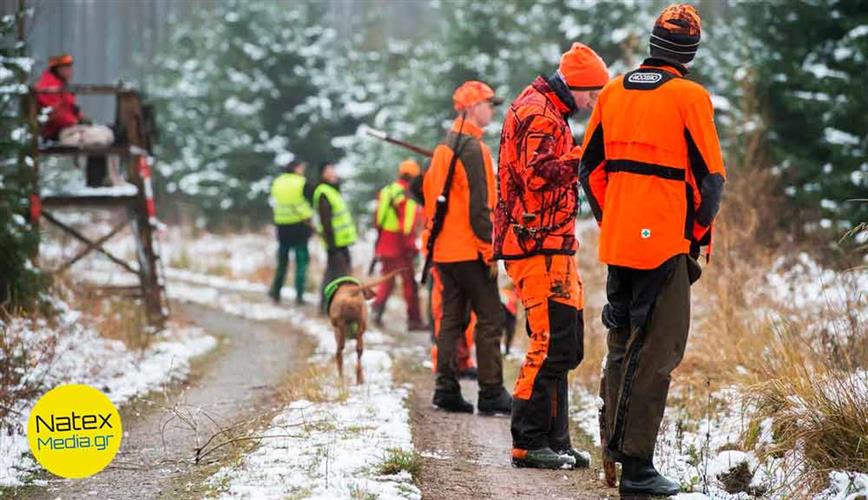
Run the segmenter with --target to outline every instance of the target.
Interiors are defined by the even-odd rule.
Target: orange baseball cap
[[[411,159],[407,159],[399,164],[398,172],[399,176],[409,176],[414,178],[419,176],[421,172],[421,168],[418,163]]]
[[[590,47],[578,42],[574,42],[569,50],[563,54],[560,61],[559,70],[571,90],[592,90],[601,89],[609,80],[609,73],[605,62]]]
[[[455,110],[460,111],[476,104],[487,100],[495,105],[501,104],[504,100],[500,97],[496,96],[492,88],[488,85],[480,81],[471,80],[463,83],[453,92],[453,101]]]
[[[50,57],[48,60],[48,66],[51,68],[73,64],[73,59],[71,55],[67,54],[61,54]]]

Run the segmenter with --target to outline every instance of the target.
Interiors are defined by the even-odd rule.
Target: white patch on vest
[[[632,83],[641,84],[651,84],[659,82],[662,78],[662,75],[658,73],[648,73],[636,72],[638,73],[633,73],[628,76],[628,82]]]
[[[647,228],[643,228],[642,230],[641,228],[640,234],[641,238],[646,239],[650,238],[651,236],[651,230]]]

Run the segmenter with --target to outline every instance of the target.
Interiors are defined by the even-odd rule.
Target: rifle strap
[[[444,200],[442,204],[442,211],[439,199],[435,201],[435,212],[427,242],[427,253],[422,273],[421,282],[424,284],[427,280],[427,275],[433,262],[435,244],[441,230],[446,216],[448,212],[448,201],[457,161],[464,148],[472,139],[468,138],[458,147],[461,140],[466,114],[462,113],[461,123],[457,131],[454,143],[451,149],[453,153],[447,173],[443,188],[440,195]]]
[[[464,148],[472,139],[468,138],[455,150],[453,150],[453,155],[450,162],[443,188],[440,195],[445,199],[444,210],[442,214],[435,213],[435,218],[439,216],[445,219],[448,212],[448,202],[457,162]],[[431,258],[433,258],[433,253],[434,244],[439,234],[439,230],[436,235],[433,233],[429,235],[429,245],[431,250],[428,254],[432,254]],[[461,137],[461,135],[459,131],[456,141],[456,147]]]
[[[448,200],[456,167],[457,162],[464,148],[472,139],[467,138],[454,153],[450,163],[443,189],[441,196]],[[447,206],[448,208],[448,201]]]

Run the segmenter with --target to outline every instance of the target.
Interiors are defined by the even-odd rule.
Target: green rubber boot
[[[513,450],[512,464],[514,467],[527,468],[554,469],[571,469],[575,467],[576,461],[573,457],[568,455],[555,453],[551,448],[546,447],[540,449],[523,451]]]

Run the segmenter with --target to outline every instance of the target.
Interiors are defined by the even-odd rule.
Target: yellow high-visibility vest
[[[305,177],[295,173],[283,173],[274,180],[271,189],[271,195],[273,202],[273,211],[275,224],[285,225],[298,223],[310,219],[313,214],[313,208],[304,196]]]
[[[379,229],[396,233],[402,233],[408,236],[412,231],[415,224],[417,203],[413,199],[407,196],[404,186],[396,181],[386,186],[380,190],[378,199],[379,201],[377,211],[377,221]],[[399,220],[397,208],[406,199],[403,223]]]
[[[331,208],[331,222],[334,233],[335,244],[335,248],[339,248],[348,246],[355,242],[357,238],[357,234],[354,222],[348,208],[347,204],[338,190],[332,186],[326,183],[321,183],[314,192],[313,199],[314,205],[318,207],[320,199],[324,195]]]

